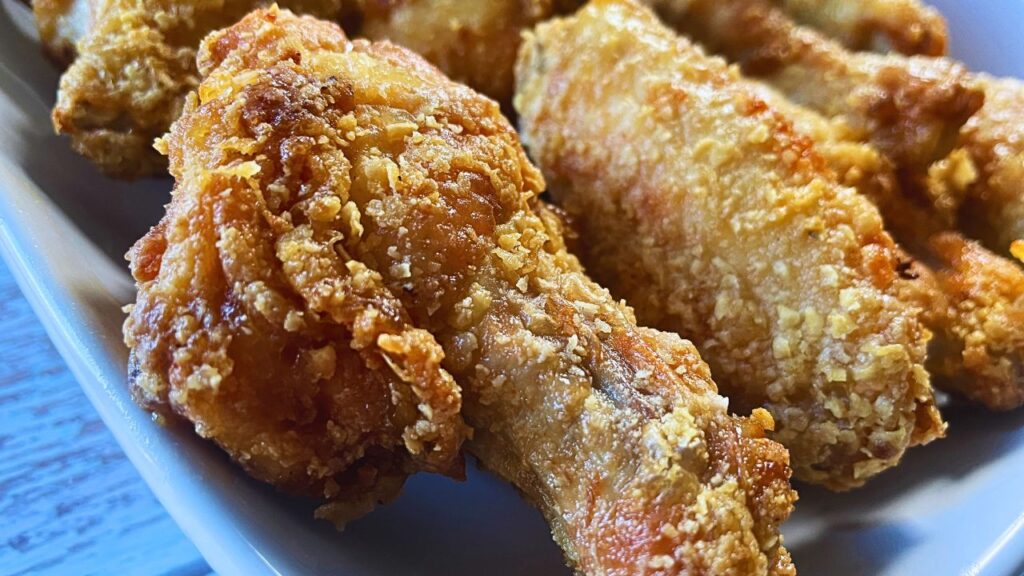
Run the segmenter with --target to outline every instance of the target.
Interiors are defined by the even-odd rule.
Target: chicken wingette
[[[234,0],[223,2],[208,2],[201,0],[71,0],[62,3],[45,0],[34,7],[40,32],[49,51],[71,62],[61,79],[53,116],[54,126],[58,133],[70,136],[72,147],[110,176],[130,178],[162,173],[166,170],[166,159],[152,148],[154,139],[164,134],[180,113],[184,96],[198,85],[199,77],[195,66],[196,50],[201,39],[211,31],[229,25],[260,4],[260,0]],[[284,6],[326,18],[338,18],[341,10],[341,0],[281,0]]]
[[[163,142],[177,183],[167,219],[145,241],[135,268],[144,270],[129,332],[141,369],[135,382],[168,382],[171,390],[206,399],[198,408],[217,409],[218,391],[255,389],[255,384],[223,372],[229,358],[240,377],[257,378],[288,369],[314,350],[357,359],[418,392],[425,378],[440,381],[436,365],[417,358],[438,359],[461,388],[462,414],[475,431],[469,447],[484,465],[515,484],[544,513],[569,562],[583,574],[794,574],[778,529],[793,505],[787,450],[763,436],[773,423],[766,411],[754,411],[751,418],[731,416],[693,345],[676,336],[637,326],[630,310],[589,279],[561,242],[560,221],[536,200],[544,185],[495,102],[449,80],[415,54],[392,44],[349,41],[335,25],[269,8],[205,39],[199,58],[204,80]],[[230,343],[187,350],[187,342],[211,342],[210,330],[223,326],[243,342],[275,337],[290,344],[255,356],[232,356]],[[359,373],[333,376],[355,391],[365,386]],[[414,407],[420,420],[439,417],[438,410],[427,404]],[[195,276],[193,251],[203,254],[208,277]],[[198,365],[198,380],[168,360]],[[329,370],[310,373],[305,385],[316,388]],[[189,320],[196,309],[210,309],[200,322]],[[182,345],[177,327],[195,329]]]
[[[873,50],[881,52],[892,50],[909,55],[941,56],[947,54],[948,36],[945,20],[936,9],[918,0],[772,0],[778,4],[799,23],[819,29],[854,50]]]
[[[853,488],[898,462],[907,447],[941,437],[943,430],[923,363],[927,337],[915,303],[903,297],[897,250],[870,201],[838,183],[808,140],[745,86],[720,58],[712,58],[659,23],[654,14],[634,1],[593,1],[574,16],[541,25],[525,40],[517,69],[517,102],[523,141],[544,174],[554,199],[579,223],[581,253],[588,271],[636,308],[639,319],[693,338],[731,404],[742,411],[763,405],[773,414],[777,425],[774,437],[790,449],[796,477],[838,489]]]
[[[981,240],[992,250],[1002,255],[1011,253],[1024,263],[1024,82],[1018,79],[993,77],[985,74],[974,74],[968,80],[985,93],[985,104],[970,119],[960,132],[954,156],[941,162],[964,162],[959,156],[966,154],[977,174],[954,201],[962,208],[958,226]],[[869,1],[845,0],[782,0],[784,9],[800,21],[816,28],[854,49],[885,48],[859,43],[848,28],[858,22],[893,22],[892,31],[926,39],[937,37],[943,19],[932,9],[921,5],[915,0],[879,0]],[[903,50],[937,56],[936,50]],[[919,35],[915,30],[931,30],[935,32]]]
[[[769,0],[647,0],[671,26],[689,35],[713,51],[741,64],[745,73],[771,83],[795,102],[813,109],[830,118],[841,117],[863,140],[867,140],[895,163],[897,169],[912,176],[921,176],[935,162],[949,154],[955,146],[960,128],[983,103],[985,97],[962,66],[946,59],[851,52],[813,30],[798,26]]]
[[[965,80],[985,95],[984,104],[960,130],[953,153],[929,166],[927,177],[906,180],[880,204],[887,226],[901,243],[933,267],[942,292],[928,309],[937,338],[931,349],[929,368],[938,378],[937,382],[993,409],[1008,410],[1024,404],[1024,336],[1016,329],[1024,317],[1024,270],[1003,256],[1013,256],[1024,262],[1024,132],[1024,85],[1018,80],[975,74]],[[898,0],[859,2],[847,0],[814,2],[782,1],[783,8],[796,18],[827,33],[853,49],[881,47],[860,45],[828,21],[840,14],[845,22],[875,20],[880,9],[906,20],[905,31],[938,27],[935,11]],[[870,185],[861,160],[851,173]],[[963,233],[981,240],[992,252],[963,237]],[[847,148],[856,136],[844,130]]]
[[[872,147],[857,140],[843,121],[827,119],[810,110],[788,101],[779,93],[759,82],[749,81],[745,85],[813,141],[816,149],[840,181],[874,201],[882,214],[886,230],[917,261],[905,260],[901,274],[916,278],[908,294],[919,301],[925,312],[925,324],[936,334],[930,345],[926,365],[937,386],[956,392],[993,410],[1009,410],[1024,404],[1024,333],[1013,327],[1024,325],[1024,270],[1015,263],[965,239],[955,226],[957,211],[965,191],[980,185],[974,165],[962,150],[934,166],[930,177],[919,183],[900,182],[891,163]]]
[[[1024,264],[1024,81],[978,74],[975,79],[985,89],[986,101],[982,109],[971,118],[960,133],[959,144],[969,155],[978,173],[977,179],[967,188],[961,208],[960,222],[963,228],[999,254],[1009,253]]]
[[[939,386],[955,391],[994,410],[1011,410],[1024,405],[1024,333],[1020,328],[1024,323],[1024,270],[1014,262],[991,252],[976,242],[968,240],[955,231],[947,231],[930,238],[925,261],[931,264],[940,293],[929,310],[929,319],[936,332],[936,341],[930,353],[929,366]]]

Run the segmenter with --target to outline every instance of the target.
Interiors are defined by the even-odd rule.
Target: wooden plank
[[[178,576],[201,576],[211,573],[207,564],[162,508],[109,433],[46,336],[4,264],[0,263],[0,519],[0,574],[164,574]]]

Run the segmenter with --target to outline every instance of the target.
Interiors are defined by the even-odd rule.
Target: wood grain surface
[[[83,575],[118,574],[197,576],[210,574],[210,569],[149,490],[100,419],[49,340],[42,327],[16,285],[5,263],[0,262],[0,520],[0,575],[55,574]]]

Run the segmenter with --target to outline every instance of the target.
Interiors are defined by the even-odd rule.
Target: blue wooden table
[[[209,567],[157,501],[106,428],[57,353],[15,283],[6,265],[0,261],[0,519],[0,574],[147,575],[202,576],[210,573]]]

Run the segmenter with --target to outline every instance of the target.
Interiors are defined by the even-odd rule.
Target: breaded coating
[[[880,210],[884,218],[898,210],[905,207],[897,173],[892,162],[875,148],[859,139],[856,133],[842,117],[828,118],[808,108],[792,102],[771,86],[756,80],[742,79],[743,86],[765,102],[772,109],[792,124],[797,132],[810,138],[813,142],[815,150],[834,173],[840,184],[853,188],[870,199]],[[908,222],[901,212],[900,222]]]
[[[975,74],[970,77],[971,84],[985,93],[984,106],[973,115],[960,132],[957,150],[951,158],[939,162],[932,170],[945,170],[950,162],[963,165],[964,159],[956,156],[966,154],[978,173],[972,185],[968,187],[959,225],[999,254],[1009,254],[1014,242],[1020,241],[1017,250],[1024,255],[1024,81],[1008,78],[997,78],[984,74]],[[853,49],[872,49],[884,51],[887,46],[858,40],[857,27],[870,30],[877,25],[907,37],[903,41],[890,37],[892,47],[909,54],[941,55],[946,43],[943,19],[933,8],[921,5],[917,0],[781,0],[782,7],[798,21],[818,29]],[[931,190],[948,188],[939,183],[930,185]],[[951,199],[957,207],[963,198],[956,197]]]
[[[893,50],[908,55],[943,56],[948,52],[948,36],[946,22],[936,9],[918,0],[773,0],[799,23],[818,29],[853,50],[871,50],[881,52]]]
[[[52,120],[58,133],[69,135],[74,149],[91,160],[104,172],[114,177],[133,178],[166,171],[166,159],[153,149],[153,140],[164,133],[181,112],[184,95],[197,86],[199,79],[195,66],[196,50],[201,39],[210,32],[234,22],[250,10],[263,3],[259,0],[233,0],[222,2],[208,2],[204,0],[107,0],[99,1],[69,0],[42,11],[48,17],[38,20],[42,37],[51,37],[46,31],[53,21],[58,23],[54,29],[66,45],[75,40],[77,55],[61,80]],[[283,6],[326,18],[339,17],[342,0],[280,0]],[[91,10],[90,19],[77,16],[85,6]],[[78,22],[75,26],[59,24],[63,22]]]
[[[93,24],[95,11],[99,10],[100,0],[34,0],[31,2],[40,41],[46,54],[54,61],[62,66],[68,66],[73,60],[76,53],[75,47],[78,41],[85,37]]]
[[[730,416],[694,346],[675,336],[637,327],[630,311],[584,275],[577,260],[566,252],[556,217],[536,203],[544,184],[495,102],[451,81],[415,54],[389,43],[348,42],[335,26],[274,9],[254,12],[232,28],[207,38],[201,55],[205,79],[166,143],[178,181],[172,214],[190,204],[215,217],[220,238],[230,237],[230,216],[244,214],[259,231],[253,250],[275,256],[283,263],[255,269],[280,276],[282,296],[305,316],[333,325],[353,314],[352,328],[361,331],[383,316],[399,318],[406,330],[432,335],[443,349],[443,367],[462,388],[462,412],[475,431],[470,448],[484,465],[514,483],[546,516],[570,563],[584,574],[794,574],[777,528],[792,508],[787,451],[763,436],[772,419],[762,410],[749,419]],[[378,350],[395,374],[413,376],[404,355],[418,351],[381,332],[364,344]],[[363,286],[380,298],[354,298],[348,286]],[[168,238],[170,254],[194,237]],[[286,327],[270,320],[255,337]],[[212,252],[224,242],[194,240]]]
[[[574,17],[543,24],[525,41],[517,69],[517,103],[524,143],[547,177],[553,198],[577,219],[584,263],[593,275],[635,306],[639,319],[693,338],[733,406],[740,411],[765,406],[778,423],[774,437],[790,449],[797,478],[838,489],[852,488],[898,462],[907,447],[940,437],[943,430],[923,363],[927,336],[914,303],[902,297],[896,247],[883,228],[877,210],[854,190],[838,185],[811,143],[737,78],[721,59],[710,57],[660,24],[652,13],[633,1],[593,1]]]
[[[454,80],[464,83],[495,99],[504,106],[510,105],[513,91],[513,69],[522,31],[556,13],[567,13],[582,4],[583,0],[361,0],[362,23],[359,34],[373,40],[387,39],[416,51],[437,66]]]
[[[932,171],[948,170],[949,163],[963,165],[965,153],[978,173],[973,184],[967,188],[959,225],[999,254],[1009,254],[1014,242],[1019,241],[1018,250],[1024,255],[1024,119],[1024,83],[1017,79],[997,78],[984,74],[974,74],[967,81],[977,90],[982,90],[985,96],[983,107],[972,115],[959,134],[958,147],[950,157],[937,162]],[[937,11],[914,0],[777,0],[787,12],[798,21],[818,29],[853,49],[872,49],[884,51],[888,46],[858,39],[858,29],[870,31],[878,27],[889,31],[892,47],[908,54],[942,55],[946,44],[945,24]],[[954,197],[938,200],[955,209],[964,198]],[[944,191],[948,188],[940,180],[924,187],[933,191]]]
[[[177,183],[166,216],[128,253],[139,293],[124,327],[125,342],[131,350],[129,375],[133,394],[142,406],[166,416],[177,415],[193,424],[198,435],[215,441],[252,476],[290,492],[325,500],[317,515],[342,523],[395,496],[408,473],[424,470],[462,476],[461,443],[468,431],[460,416],[461,392],[452,377],[440,364],[445,354],[431,334],[414,326],[408,313],[384,285],[380,274],[355,261],[343,262],[317,251],[333,253],[330,244],[316,244],[329,227],[318,222],[354,214],[336,193],[348,190],[351,166],[342,154],[309,155],[318,143],[300,135],[275,141],[287,158],[278,165],[228,161],[240,150],[257,150],[259,131],[271,128],[262,112],[274,112],[274,98],[288,96],[267,86],[275,81],[269,74],[213,72],[223,56],[212,51],[268,49],[267,57],[285,58],[298,53],[299,40],[339,51],[351,46],[337,28],[311,20],[288,19],[274,30],[285,39],[217,33],[199,62],[211,79],[200,87],[200,99],[222,98],[205,107],[191,94],[186,113],[163,142]],[[245,184],[259,175],[268,177],[266,189]],[[290,212],[312,214],[313,220],[297,223]],[[243,87],[262,78],[265,84],[244,92]],[[306,188],[297,178],[318,178]]]
[[[936,341],[929,366],[939,385],[957,392],[994,410],[1011,410],[1024,405],[1024,311],[1024,271],[1013,262],[992,253],[975,242],[967,241],[955,231],[938,235],[931,240],[935,274],[943,297],[930,312],[936,327]]]
[[[947,59],[849,52],[840,45],[807,28],[799,27],[769,0],[647,0],[673,26],[701,42],[710,49],[740,63],[747,74],[765,79],[794,101],[830,117],[839,117],[894,162],[900,171],[923,175],[931,164],[949,154],[955,145],[960,128],[983,103],[983,92],[975,86],[962,66]]]
[[[1024,263],[1024,81],[1013,79],[1002,79],[980,74],[975,79],[985,89],[986,101],[981,110],[971,118],[961,132],[959,144],[970,156],[978,172],[977,181],[968,188],[962,208],[961,221],[964,228],[991,248],[1001,254],[1009,253],[1014,242],[1020,242],[1016,258]]]
[[[1020,368],[1024,350],[1024,337],[1012,326],[1019,326],[1024,314],[1024,271],[1013,262],[964,239],[955,227],[955,210],[964,192],[976,182],[978,173],[962,149],[934,167],[921,188],[908,181],[901,187],[890,163],[872,147],[856,140],[843,122],[827,119],[787,100],[773,89],[753,80],[746,85],[793,123],[796,129],[812,138],[819,153],[841,181],[871,199],[881,211],[887,230],[918,262],[907,257],[901,264],[901,275],[914,280],[907,296],[921,301],[927,327],[936,335],[930,344],[926,366],[939,386],[996,410],[1008,410],[1024,404],[1024,369]]]
[[[263,0],[233,0],[216,4],[194,0],[39,0],[34,6],[39,34],[48,53],[59,62],[72,65],[63,77],[53,118],[57,132],[71,136],[72,146],[110,176],[130,179],[164,172],[167,161],[151,147],[154,139],[164,133],[181,112],[184,95],[199,83],[194,56],[200,40],[211,31],[230,24],[255,7],[268,3]],[[494,98],[510,109],[513,65],[522,29],[555,13],[571,11],[583,0],[494,0],[486,2],[471,0],[278,0],[282,6],[304,14],[351,23],[352,32],[375,39],[390,39],[420,52],[447,73]]]

